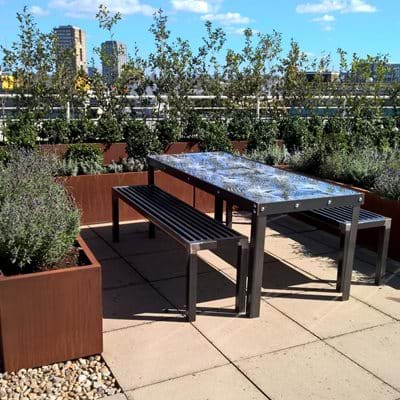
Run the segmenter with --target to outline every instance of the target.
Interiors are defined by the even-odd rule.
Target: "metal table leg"
[[[260,307],[262,284],[264,261],[264,255],[265,233],[267,219],[265,215],[257,215],[253,214],[252,217],[251,236],[250,243],[249,272],[247,305],[247,316],[254,319],[260,315]]]
[[[196,317],[197,290],[197,284],[198,264],[197,253],[189,253],[187,256],[187,321],[191,322],[195,321]]]
[[[155,181],[154,176],[154,168],[150,166],[148,168],[148,185],[154,185]],[[155,226],[153,223],[149,222],[149,238],[155,238]]]
[[[236,313],[240,314],[245,312],[246,306],[246,283],[248,271],[248,243],[242,243],[238,245],[237,265],[236,284]]]
[[[349,300],[352,275],[356,242],[357,237],[358,225],[360,210],[360,206],[353,207],[352,218],[351,224],[346,228],[344,248],[343,255],[343,262],[340,281],[342,289],[342,300],[344,301]]]
[[[215,196],[215,200],[214,217],[216,221],[222,222],[223,220],[223,199],[217,196]]]
[[[382,280],[385,274],[386,270],[386,266],[389,243],[391,226],[391,219],[386,217],[384,226],[379,228],[379,237],[378,246],[377,259],[375,279],[375,284],[380,285],[382,284]]]
[[[112,218],[113,224],[112,228],[113,242],[119,242],[119,201],[118,197],[114,191],[113,189],[112,194]]]
[[[233,216],[233,205],[229,202],[227,202],[226,205],[226,225],[231,228],[232,228]]]

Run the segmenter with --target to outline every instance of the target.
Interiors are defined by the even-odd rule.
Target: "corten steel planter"
[[[7,371],[15,371],[22,368],[28,368],[60,362],[101,353],[103,349],[102,330],[102,290],[100,265],[82,239],[78,237],[77,241],[84,257],[87,261],[87,265],[14,276],[0,276],[0,357],[3,369]]]
[[[94,175],[85,175],[62,178],[68,191],[72,194],[76,202],[82,213],[81,218],[82,225],[106,223],[112,222],[112,213],[111,190],[113,186],[138,185],[147,184],[147,172],[129,172],[125,173]],[[192,186],[161,172],[155,173],[155,183],[169,193],[191,205],[194,205],[203,211],[212,211],[214,206],[213,197],[203,193],[199,189],[194,190]],[[124,204],[121,204],[120,211],[120,221],[126,221],[143,219],[142,216]]]
[[[103,161],[104,165],[108,165],[113,161],[118,161],[122,158],[127,158],[128,156],[125,149],[127,143],[114,143],[109,146],[99,143],[87,143],[90,145],[97,147],[103,151]],[[164,150],[164,154],[175,154],[193,152],[198,152],[201,150],[197,142],[176,142],[167,146]],[[65,154],[70,144],[62,144],[48,145],[44,144],[39,147],[46,153],[54,154],[61,157]],[[247,141],[233,141],[232,143],[233,149],[241,153],[245,152],[247,145]]]

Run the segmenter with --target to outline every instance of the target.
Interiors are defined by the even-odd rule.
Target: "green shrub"
[[[175,119],[166,119],[156,122],[155,132],[161,144],[164,148],[178,140],[180,136],[180,127],[178,121]]]
[[[65,159],[72,160],[80,162],[85,161],[92,161],[100,163],[104,162],[103,161],[103,153],[99,147],[83,143],[78,143],[76,144],[71,144],[68,148],[64,156]]]
[[[10,157],[9,147],[7,146],[0,146],[0,165],[5,164],[9,161]]]
[[[338,151],[347,151],[348,147],[348,141],[347,126],[346,121],[341,118],[332,117],[328,119],[324,125],[323,142],[322,147],[327,154],[331,154]]]
[[[142,120],[130,120],[123,126],[123,132],[126,143],[126,150],[128,157],[137,160],[139,160],[144,163],[146,162],[146,157],[151,154],[159,154],[162,150],[162,146],[158,138]]]
[[[279,128],[281,138],[283,139],[287,148],[290,153],[296,150],[301,150],[309,144],[308,135],[308,129],[307,122],[304,118],[298,117],[288,117],[280,121]]]
[[[0,264],[2,272],[7,275],[39,271],[56,267],[71,250],[79,230],[79,211],[61,183],[54,180],[53,176],[54,166],[52,160],[33,151],[23,150],[14,150],[7,165],[1,167],[0,180]]]
[[[4,132],[4,136],[6,140],[7,144],[14,146],[29,148],[33,148],[37,142],[38,134],[38,129],[35,121],[31,113],[27,112],[28,113],[22,113],[16,117],[17,119],[7,121],[6,126]]]
[[[282,165],[287,164],[290,160],[290,155],[285,146],[280,146],[275,144],[271,146],[265,150],[259,151],[261,150],[256,150],[247,154],[245,156],[255,161],[259,161],[271,166],[276,165]]]
[[[54,119],[52,120],[47,120],[43,121],[39,130],[39,135],[40,139],[46,143],[53,144],[68,143],[69,139],[69,125],[67,121],[63,119]]]
[[[82,117],[84,118],[74,119],[69,122],[69,135],[68,139],[69,143],[75,143],[84,142],[88,143],[97,141],[96,132],[96,126],[93,120],[86,117]]]
[[[201,117],[198,113],[194,112],[191,112],[187,117],[183,124],[184,128],[183,129],[182,139],[191,141],[194,140],[198,139],[203,121]]]
[[[89,175],[99,174],[104,171],[103,162],[103,154],[100,148],[96,146],[87,144],[78,143],[76,144],[71,144],[68,148],[64,156],[64,160],[58,163],[58,175]]]
[[[375,181],[373,189],[379,194],[384,197],[389,199],[396,200],[400,201],[400,169],[391,169],[385,171],[378,175]]]
[[[99,141],[108,145],[115,143],[122,142],[123,138],[121,123],[115,118],[107,115],[103,115],[97,122],[96,131],[96,136]]]
[[[237,112],[228,123],[228,135],[231,140],[248,140],[249,136],[254,132],[254,125],[253,120],[249,114],[244,112]]]
[[[259,151],[265,151],[269,149],[274,146],[277,137],[279,132],[278,126],[276,122],[272,120],[270,121],[265,121],[259,120],[254,125],[254,130],[249,134],[247,149],[250,151],[258,150]]]
[[[201,129],[199,146],[202,151],[223,151],[232,152],[232,145],[227,132],[226,125],[221,122],[208,121],[203,123]]]
[[[318,175],[323,161],[323,153],[318,148],[314,147],[309,147],[302,150],[299,150],[293,153],[290,158],[289,165],[295,170],[309,174]]]
[[[146,166],[144,162],[140,160],[131,158],[123,158],[117,163],[113,161],[110,165],[107,166],[107,172],[111,173],[128,172],[139,172],[144,170]]]
[[[308,121],[308,130],[307,145],[310,146],[317,146],[321,148],[323,147],[324,131],[324,119],[316,115],[312,115]]]
[[[388,161],[387,156],[377,152],[375,148],[366,148],[352,153],[344,152],[340,152],[334,153],[326,157],[323,164],[320,169],[319,174],[323,177],[363,187],[369,189],[374,186],[377,178],[383,171],[386,167]]]

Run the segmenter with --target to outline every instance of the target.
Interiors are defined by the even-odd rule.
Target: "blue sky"
[[[133,49],[134,42],[145,54],[152,49],[152,38],[148,30],[152,20],[151,16],[155,9],[163,8],[169,16],[172,33],[187,39],[197,47],[204,32],[204,19],[211,19],[216,26],[222,26],[228,33],[227,47],[239,49],[243,42],[242,28],[250,27],[258,31],[268,33],[274,29],[283,34],[283,47],[287,50],[291,37],[298,41],[303,51],[315,56],[330,53],[334,54],[337,48],[341,47],[350,53],[356,52],[361,55],[382,53],[389,54],[391,62],[400,62],[400,0],[201,0],[35,0],[31,2],[18,0],[0,0],[0,43],[8,47],[16,37],[17,29],[16,12],[21,10],[26,5],[36,17],[38,24],[43,31],[48,31],[61,24],[72,24],[85,29],[87,36],[88,60],[91,56],[93,47],[108,39],[107,35],[99,30],[97,23],[93,18],[100,3],[107,5],[112,11],[121,11],[124,17],[115,30],[115,38],[128,44],[128,51]]]

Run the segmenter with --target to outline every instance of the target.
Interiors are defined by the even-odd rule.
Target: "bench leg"
[[[236,305],[235,309],[236,313],[240,314],[245,312],[246,304],[246,283],[248,272],[248,247],[243,245],[239,244],[238,249],[237,271],[236,278]]]
[[[215,196],[215,200],[214,215],[214,219],[217,221],[222,222],[223,220],[223,199],[217,196]]]
[[[391,224],[391,220],[386,218],[384,227],[379,228],[379,239],[378,244],[377,259],[375,279],[375,285],[382,285],[382,280],[385,274],[386,270],[386,266],[389,243]]]
[[[344,245],[343,258],[343,265],[341,273],[341,279],[340,279],[342,291],[342,301],[347,301],[350,296],[350,292],[352,275],[357,235],[360,210],[360,206],[354,206],[352,214],[352,220],[350,224],[346,224],[346,229]]]
[[[340,248],[338,257],[337,274],[337,278],[336,289],[339,293],[340,292],[342,291],[342,275],[343,265],[344,251],[345,237],[345,233],[341,231],[340,234]]]
[[[113,190],[112,195],[112,216],[113,226],[112,230],[113,238],[113,242],[119,242],[119,200],[117,195],[116,195]]]
[[[233,213],[233,206],[231,203],[227,202],[226,205],[226,225],[230,228],[232,228],[232,224],[233,218],[232,219]]]
[[[149,237],[150,239],[154,239],[156,235],[155,230],[156,227],[155,226],[153,223],[149,222]]]
[[[195,321],[196,317],[197,292],[197,281],[198,273],[197,275],[198,263],[197,254],[189,253],[187,257],[187,302],[186,300],[187,306],[187,321],[191,322]]]

